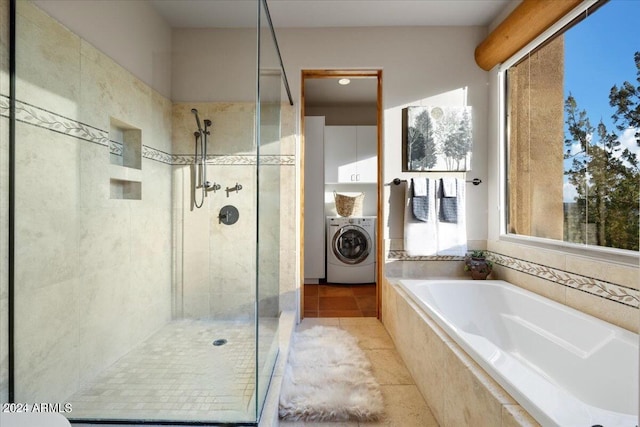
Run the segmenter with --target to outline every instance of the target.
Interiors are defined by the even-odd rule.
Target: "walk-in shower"
[[[294,116],[291,101],[280,100],[286,80],[265,1],[235,2],[255,25],[231,29],[174,24],[175,8],[191,8],[194,16],[207,16],[219,3],[194,1],[107,2],[100,0],[65,2],[0,0],[12,13],[0,13],[0,28],[12,27],[11,54],[15,56],[15,72],[0,72],[0,120],[11,124],[12,133],[0,137],[1,160],[11,156],[10,168],[2,163],[2,193],[11,192],[11,205],[1,204],[3,225],[9,216],[8,259],[0,289],[1,330],[0,335],[0,401],[60,404],[71,421],[105,424],[256,425],[260,419],[277,355],[281,311],[291,308],[280,287],[294,282],[293,243],[295,236],[295,193],[281,187],[295,182],[293,125],[282,118]],[[91,28],[118,28],[117,37]],[[222,208],[239,215],[220,221]],[[136,25],[122,25],[125,17]],[[13,186],[5,189],[7,176]]]

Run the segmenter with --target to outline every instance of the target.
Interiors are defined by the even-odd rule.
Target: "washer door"
[[[334,254],[341,262],[352,265],[358,264],[364,261],[369,254],[371,246],[371,240],[366,231],[361,227],[354,225],[347,225],[340,228],[335,234],[332,241],[332,249]]]

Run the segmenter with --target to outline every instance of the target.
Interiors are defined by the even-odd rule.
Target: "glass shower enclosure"
[[[127,52],[103,51],[105,36],[79,20],[104,18],[108,26],[109,12],[147,14],[151,21],[168,12],[160,7],[176,2],[149,2],[142,12],[139,2],[107,2],[91,0],[75,4],[77,15],[55,2],[10,0],[14,14],[10,18],[16,31],[10,46],[15,57],[10,112],[12,165],[9,172],[13,185],[9,215],[11,224],[6,313],[10,328],[2,333],[6,343],[7,400],[15,402],[45,402],[55,405],[72,421],[106,423],[220,424],[257,425],[278,353],[281,268],[280,250],[282,166],[282,110],[292,103],[266,0],[236,2],[249,12],[253,28],[171,27],[169,49],[151,54],[151,80],[119,61]],[[154,80],[166,65],[170,70],[170,88],[159,89]],[[224,58],[215,56],[224,42],[233,39],[234,53]],[[179,7],[196,7],[203,2],[186,0]],[[200,142],[206,132],[206,152]]]

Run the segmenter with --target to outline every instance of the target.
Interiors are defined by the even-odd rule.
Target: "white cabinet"
[[[377,182],[377,126],[326,126],[324,136],[325,150],[324,154],[325,172],[325,183],[347,183],[364,182],[373,183]]]
[[[319,279],[325,277],[325,222],[324,189],[324,169],[322,160],[324,156],[324,142],[325,117],[305,117],[304,145],[305,155],[304,178],[304,273],[305,279]]]

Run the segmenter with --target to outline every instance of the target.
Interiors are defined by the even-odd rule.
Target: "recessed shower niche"
[[[109,154],[111,166],[110,185],[110,199],[120,199],[141,200],[141,184],[142,134],[141,130],[115,118],[110,117],[109,144]]]

